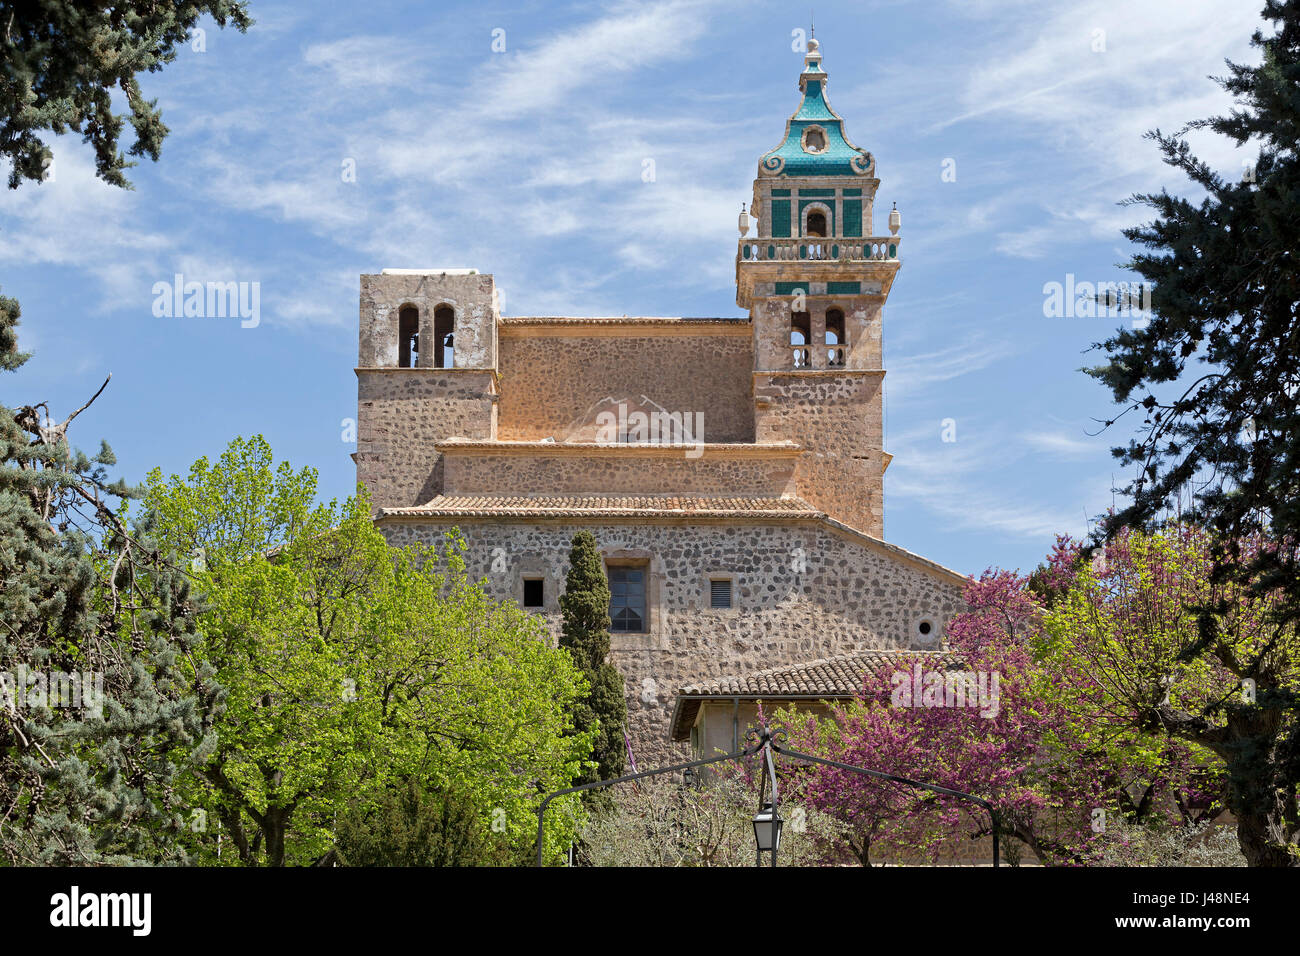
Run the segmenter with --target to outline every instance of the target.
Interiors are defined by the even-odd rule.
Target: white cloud
[[[1121,229],[1144,219],[1146,210],[1116,206],[1116,198],[1169,185],[1185,191],[1194,188],[1163,163],[1156,147],[1142,138],[1153,127],[1172,133],[1195,119],[1228,112],[1231,98],[1205,75],[1220,68],[1225,58],[1248,63],[1258,58],[1247,40],[1259,23],[1259,4],[1253,0],[1146,0],[1141,4],[1106,0],[1061,5],[1017,0],[1010,3],[953,4],[954,13],[984,17],[996,13],[1015,26],[988,55],[975,59],[958,100],[959,111],[935,122],[932,131],[994,122],[1009,135],[1038,141],[1043,151],[1025,161],[1056,164],[1055,174],[1028,176],[1000,197],[1001,215],[974,214],[981,225],[997,230],[996,251],[1020,258],[1041,258],[1055,245],[1116,236]],[[1190,137],[1197,155],[1225,174],[1236,175],[1250,150],[1240,150],[1223,138],[1199,133]],[[1037,210],[1038,223],[1024,221],[1026,210]],[[1099,40],[1104,41],[1104,52],[1092,49]]]
[[[1099,440],[1086,440],[1082,438],[1076,438],[1057,432],[1028,432],[1021,436],[1023,441],[1036,450],[1056,457],[1078,459],[1105,457],[1109,455],[1109,446]]]
[[[347,87],[378,87],[388,88],[410,86],[415,76],[421,74],[420,65],[428,61],[427,53],[410,42],[391,36],[355,36],[337,40],[313,44],[303,50],[303,61],[310,66],[329,71],[333,81]]]
[[[917,428],[891,438],[889,451],[895,456],[886,474],[886,502],[908,502],[941,519],[944,526],[1042,540],[1047,546],[1057,533],[1084,534],[1087,530],[1086,516],[1101,510],[1095,496],[1095,481],[1072,483],[1066,492],[1060,487],[1042,488],[1024,467],[1024,452],[1010,446],[999,437],[1010,430],[997,423],[985,423],[978,432],[969,427],[959,430],[957,442],[943,442],[938,422],[931,427]],[[1062,504],[1074,500],[1079,504]]]
[[[474,108],[492,119],[511,119],[556,106],[576,91],[606,84],[609,78],[669,60],[684,58],[703,31],[705,3],[675,1],[655,4],[624,4],[606,16],[571,30],[563,30],[535,48],[497,56],[487,73],[485,88],[475,100]],[[589,100],[585,95],[578,100],[584,104]]]
[[[4,241],[0,243],[0,261],[24,266],[50,265],[84,270],[98,279],[105,293],[95,299],[94,307],[103,311],[122,305],[148,304],[148,283],[157,263],[169,248],[170,240],[165,234],[129,225],[138,220],[139,197],[135,193],[105,184],[96,178],[91,152],[80,144],[62,140],[56,147],[53,180],[26,184],[4,194]]]
[[[888,358],[886,382],[887,394],[891,400],[988,367],[1015,354],[1017,348],[1009,342],[989,340],[977,335],[969,335],[961,342],[925,352],[892,355]]]

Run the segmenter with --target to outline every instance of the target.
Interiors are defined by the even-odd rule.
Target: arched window
[[[399,312],[398,335],[399,350],[398,367],[405,368],[415,368],[418,363],[419,341],[419,312],[414,306],[404,306]]]
[[[808,346],[811,342],[811,328],[810,317],[807,312],[796,312],[792,314],[790,334],[790,342],[794,368],[807,368],[810,364],[811,353]]]
[[[435,345],[434,350],[435,368],[454,368],[454,311],[451,307],[443,305],[436,308],[434,314],[434,333]]]
[[[827,367],[843,367],[845,363],[846,344],[844,314],[840,309],[832,308],[827,311],[825,327],[825,343],[827,347]]]
[[[813,210],[808,212],[806,223],[805,235],[809,237],[821,237],[823,238],[827,236],[827,223],[825,213],[819,210]]]

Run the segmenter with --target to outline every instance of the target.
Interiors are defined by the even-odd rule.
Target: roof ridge
[[[950,656],[950,652],[940,649],[872,648],[842,654],[776,667],[753,673],[752,677],[764,676],[776,672],[800,670],[808,668],[847,661],[870,655],[897,656],[925,655]]]

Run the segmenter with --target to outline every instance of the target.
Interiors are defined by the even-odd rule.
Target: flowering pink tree
[[[1189,783],[1196,769],[1186,753],[1162,744],[1127,752],[1121,747],[1105,747],[1084,731],[1092,715],[1082,715],[1059,690],[1060,673],[1042,666],[1044,604],[1040,592],[1070,588],[1075,550],[1063,540],[1031,589],[1026,577],[1004,571],[988,571],[964,592],[969,609],[949,622],[947,637],[954,660],[943,667],[931,656],[920,655],[869,675],[859,699],[833,708],[828,720],[805,713],[784,713],[794,747],[812,754],[977,795],[998,806],[1004,835],[1018,839],[1043,864],[1084,862],[1094,854],[1108,812],[1137,818],[1153,809],[1155,799],[1166,786],[1182,796],[1191,811],[1205,802]],[[819,766],[795,773],[797,797],[850,825],[853,852],[866,865],[875,851],[892,857],[939,856],[945,842],[957,835],[978,838],[990,832],[989,816],[979,805],[905,786],[886,784],[839,769]],[[1131,798],[1135,784],[1148,796],[1145,803]]]
[[[1165,799],[1188,822],[1214,815],[1223,804],[1235,814],[1241,851],[1250,865],[1296,866],[1300,858],[1300,640],[1295,622],[1284,613],[1277,582],[1218,573],[1216,553],[1225,553],[1244,568],[1253,567],[1259,553],[1278,546],[1262,540],[1224,541],[1193,525],[1172,524],[1154,535],[1125,530],[1112,537],[1090,562],[1072,561],[1068,542],[1053,555],[1040,589],[1050,606],[1035,651],[1043,670],[1056,678],[1043,688],[1052,703],[1064,709],[1080,744],[1101,757],[1097,764],[1148,782],[1145,788],[1127,778],[1115,792],[1140,807]]]
[[[868,675],[860,699],[833,709],[830,720],[788,713],[794,748],[847,763],[974,794],[993,801],[1000,809],[1004,826],[1026,842],[1038,857],[1046,861],[1071,853],[1088,840],[1088,811],[1101,803],[1094,776],[1045,767],[1040,759],[1044,741],[1062,721],[1056,709],[1036,706],[1027,632],[1034,628],[1041,609],[1022,578],[1007,572],[987,572],[965,592],[971,610],[950,622],[947,636],[962,673],[974,676],[977,693],[974,707],[966,694],[959,702],[951,671],[922,655]],[[854,852],[865,865],[875,850],[891,855],[939,854],[944,838],[961,831],[974,837],[989,833],[989,815],[975,804],[901,785],[886,784],[839,769],[819,766],[799,773],[797,786],[800,798],[852,825]],[[1053,843],[1040,833],[1037,821],[1052,811],[1064,811],[1070,823]]]

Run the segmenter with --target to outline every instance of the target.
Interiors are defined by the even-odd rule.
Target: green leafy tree
[[[1036,649],[1057,679],[1039,688],[1049,705],[1062,705],[1071,716],[1069,737],[1098,755],[1098,767],[1120,756],[1133,766],[1156,772],[1161,761],[1181,769],[1181,782],[1165,795],[1176,803],[1184,823],[1210,819],[1219,796],[1236,818],[1239,848],[1250,866],[1300,866],[1300,803],[1297,799],[1296,715],[1286,704],[1300,691],[1300,639],[1293,624],[1279,623],[1276,608],[1284,598],[1278,593],[1261,595],[1249,584],[1214,580],[1213,536],[1185,524],[1150,534],[1130,531],[1112,538],[1095,563],[1067,563],[1068,552],[1057,551],[1053,563],[1059,589]]]
[[[591,687],[587,696],[574,707],[574,722],[579,731],[595,732],[593,756],[594,766],[589,767],[578,782],[586,783],[619,777],[625,768],[625,731],[627,716],[623,677],[609,659],[611,647],[609,607],[610,593],[595,535],[586,530],[576,533],[572,541],[565,591],[561,596],[562,630],[559,645],[570,653]]]
[[[341,816],[337,828],[337,844],[341,863],[350,866],[470,866],[499,865],[509,858],[497,841],[493,840],[474,797],[455,791],[429,792],[413,780],[404,785],[391,788],[372,806],[354,802]]]
[[[526,846],[535,839],[535,806],[541,795],[568,786],[590,750],[590,734],[573,734],[566,708],[587,689],[567,654],[548,645],[543,624],[512,605],[493,601],[465,575],[462,540],[452,534],[442,550],[391,547],[373,523],[365,496],[317,505],[315,471],[274,464],[270,446],[256,437],[235,440],[217,461],[199,460],[186,478],[150,473],[145,503],[167,545],[193,562],[207,601],[199,658],[213,667],[228,692],[227,709],[214,727],[218,741],[193,778],[193,800],[215,819],[235,850],[231,862],[276,865],[312,862],[332,850],[336,815],[352,802],[377,805],[401,781],[416,780],[429,791],[454,791],[474,799],[481,819],[507,845]],[[548,832],[548,848],[555,853],[582,820],[561,812]],[[192,837],[207,860],[217,851],[213,832]]]
[[[106,443],[93,458],[73,449],[67,441],[68,426],[95,397],[57,424],[44,404],[0,409],[0,698],[0,858],[9,864],[74,865],[138,862],[184,862],[187,858],[177,838],[185,831],[188,807],[175,782],[191,756],[211,746],[204,729],[221,706],[210,668],[195,662],[196,609],[185,574],[160,557],[148,523],[129,530],[118,512],[133,491],[107,477],[115,458]],[[0,369],[15,372],[28,358],[17,350],[18,304],[0,296]]]
[[[236,0],[202,0],[198,2],[155,2],[151,0],[79,0],[75,4],[50,0],[0,3],[0,156],[10,161],[9,187],[16,188],[23,179],[39,181],[45,177],[52,152],[39,136],[43,132],[79,132],[95,151],[97,176],[115,186],[130,187],[123,170],[135,164],[124,156],[119,139],[128,118],[135,134],[127,155],[157,160],[167,132],[155,100],[145,100],[138,79],[141,73],[158,71],[173,60],[201,17],[207,13],[223,28],[230,23],[243,33],[252,23],[244,3]],[[129,115],[114,111],[114,95],[124,99]]]

